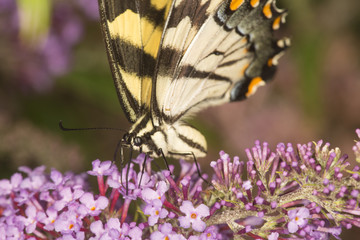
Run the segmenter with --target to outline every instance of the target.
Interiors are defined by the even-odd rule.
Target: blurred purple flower
[[[97,0],[86,0],[81,3],[75,4],[71,1],[54,1],[51,10],[51,19],[48,33],[43,39],[39,38],[37,42],[32,41],[30,45],[25,39],[21,39],[19,35],[19,15],[20,13],[17,8],[16,1],[10,0],[0,0],[0,29],[2,33],[2,46],[7,46],[6,52],[12,57],[1,59],[7,61],[4,65],[9,67],[5,68],[6,75],[10,76],[11,80],[17,80],[16,84],[12,81],[8,84],[12,84],[22,90],[29,91],[43,92],[52,88],[55,78],[63,75],[69,72],[71,68],[72,52],[77,43],[79,43],[83,35],[85,22],[89,20],[97,20],[98,15]],[[16,67],[11,67],[15,62]],[[80,12],[86,13],[81,16]]]
[[[89,18],[96,20],[99,19],[99,14],[98,1],[96,0],[78,0],[77,2],[78,4]]]

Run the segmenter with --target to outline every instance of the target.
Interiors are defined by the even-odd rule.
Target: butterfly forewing
[[[115,84],[120,102],[126,115],[130,122],[134,122],[146,112],[150,109],[152,81],[152,77],[155,71],[156,59],[166,19],[172,2],[169,0],[99,0],[102,27],[109,59]]]

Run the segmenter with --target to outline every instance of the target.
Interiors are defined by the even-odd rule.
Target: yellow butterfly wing
[[[157,56],[165,23],[172,1],[167,0],[99,0],[99,5],[101,18],[101,22],[108,56],[115,84],[121,105],[129,121],[133,123],[145,112],[149,111],[150,107],[152,83],[152,79],[155,69]]]

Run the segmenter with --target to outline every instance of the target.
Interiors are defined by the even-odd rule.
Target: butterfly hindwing
[[[188,0],[174,0],[173,7],[170,12],[159,51],[157,63],[157,72],[153,82],[153,103],[152,111],[155,124],[161,124],[160,122],[161,118],[166,117],[162,112],[163,105],[161,99],[164,94],[169,94],[169,88],[171,83],[180,67],[180,62],[192,41],[203,24],[218,6],[224,0],[204,0],[200,1]]]
[[[272,61],[287,47],[287,41],[278,44],[273,35],[273,31],[277,29],[281,19],[283,20],[286,13],[276,8],[274,0],[235,0],[231,1],[212,1],[213,7],[199,22],[193,22],[197,12],[203,11],[204,6],[211,1],[200,1],[192,5],[185,17],[180,20],[176,16],[184,12],[183,8],[174,8],[169,15],[169,22],[178,21],[178,24],[168,25],[165,29],[164,39],[159,53],[158,66],[159,71],[156,77],[155,91],[157,116],[161,116],[159,123],[163,120],[172,122],[206,107],[232,101],[242,100],[254,93],[257,87],[263,85],[274,73],[276,61]],[[171,62],[171,66],[176,66],[165,72],[167,62]],[[193,2],[184,0],[182,2]]]
[[[101,20],[108,56],[112,71],[115,84],[120,102],[127,117],[130,122],[134,123],[144,112],[149,111],[151,98],[152,78],[154,73],[158,51],[165,23],[171,4],[171,0],[99,0]]]

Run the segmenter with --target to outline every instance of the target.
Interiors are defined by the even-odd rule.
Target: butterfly
[[[99,0],[101,25],[114,82],[121,105],[128,120],[133,124],[123,138],[124,144],[153,157],[191,158],[204,157],[207,151],[207,144],[203,135],[195,128],[185,121],[195,113],[207,107],[225,103],[243,100],[254,94],[258,87],[263,85],[273,77],[279,58],[289,45],[289,38],[276,39],[273,34],[285,21],[286,11],[277,8],[274,0]]]

